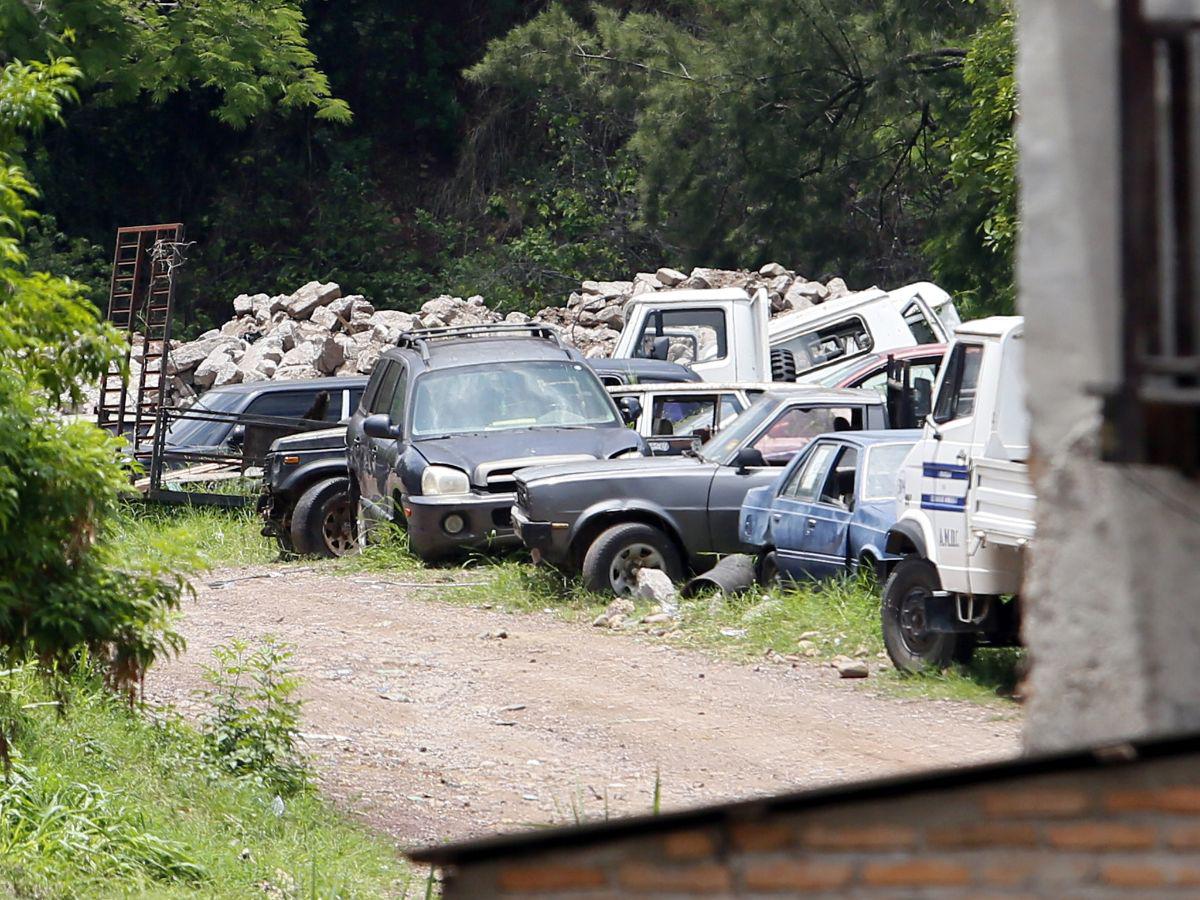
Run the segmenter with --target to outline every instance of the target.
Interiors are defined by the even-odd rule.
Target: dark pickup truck
[[[264,521],[263,535],[275,538],[284,552],[332,557],[345,555],[356,548],[356,520],[346,461],[346,425],[283,437],[273,443],[263,464],[263,485],[258,502],[258,510]]]
[[[581,571],[588,590],[630,595],[636,587],[636,575],[640,568],[659,568],[678,581],[688,569],[702,570],[713,555],[742,551],[738,524],[740,508],[748,489],[773,482],[785,464],[817,435],[836,431],[886,428],[886,411],[882,398],[874,391],[790,388],[766,393],[721,433],[692,453],[684,456],[528,467],[516,473],[516,502],[512,510],[514,529],[535,557],[566,569]]]

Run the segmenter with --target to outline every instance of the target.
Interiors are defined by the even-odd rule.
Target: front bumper
[[[514,529],[521,542],[530,549],[534,562],[544,561],[557,564],[565,562],[569,554],[569,525],[565,523],[534,521],[518,506],[512,506],[511,516]]]
[[[472,493],[460,495],[428,496],[411,495],[403,499],[403,509],[411,546],[418,555],[425,557],[449,555],[460,549],[484,546],[508,546],[517,544],[519,540],[513,530],[510,513],[515,497],[512,493]],[[461,520],[462,528],[457,531],[447,528],[448,524],[454,525],[453,516]]]

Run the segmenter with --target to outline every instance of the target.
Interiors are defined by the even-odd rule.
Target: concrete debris
[[[675,586],[668,575],[661,570],[649,568],[642,568],[637,571],[636,578],[637,587],[636,596],[640,599],[650,601],[658,605],[662,613],[669,618],[677,612],[679,596]],[[643,621],[648,621],[649,617]]]
[[[491,309],[480,295],[462,298],[443,294],[427,301],[415,312],[378,309],[362,295],[344,295],[339,283],[311,281],[288,295],[240,294],[231,300],[233,317],[190,342],[173,341],[167,365],[169,401],[183,404],[209,388],[231,383],[371,373],[382,351],[395,342],[401,333],[412,329],[499,323],[540,323],[550,325],[589,359],[610,356],[624,324],[624,306],[632,297],[650,292],[683,288],[737,287],[752,294],[761,287],[769,293],[772,315],[806,308],[849,292],[844,280],[835,277],[826,283],[812,280],[772,261],[755,271],[693,268],[688,274],[670,267],[635,274],[632,280],[587,280],[567,296],[564,305],[544,308],[532,316],[517,312],[504,313]],[[97,397],[95,388],[75,412],[91,412]],[[142,352],[139,335],[135,335],[132,363],[136,371]]]

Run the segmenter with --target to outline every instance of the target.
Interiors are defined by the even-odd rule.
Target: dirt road
[[[928,767],[986,760],[1018,752],[1016,713],[957,703],[875,697],[868,682],[843,682],[831,668],[740,665],[665,646],[655,639],[617,634],[557,620],[549,614],[513,615],[422,599],[430,593],[384,583],[379,576],[337,576],[273,567],[212,574],[186,613],[187,655],[150,673],[148,699],[194,710],[190,695],[215,643],[270,634],[294,644],[305,683],[305,730],[326,793],[409,845],[588,817],[649,812],[658,771],[664,809]]]

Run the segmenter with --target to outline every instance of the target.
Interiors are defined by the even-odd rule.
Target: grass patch
[[[169,565],[203,569],[264,564],[276,560],[280,554],[274,542],[261,535],[261,521],[252,508],[229,509],[199,506],[170,506],[130,501],[116,520],[116,540],[125,558],[135,562],[151,557]]]
[[[387,842],[342,818],[309,789],[283,799],[259,780],[235,777],[211,763],[203,736],[174,717],[155,722],[116,699],[93,678],[80,675],[67,680],[54,695],[26,669],[3,677],[3,686],[18,706],[17,754],[7,779],[0,778],[0,893],[39,898],[142,896],[167,897],[362,897],[422,895],[424,880],[413,876]],[[29,706],[62,699],[64,706]]]

